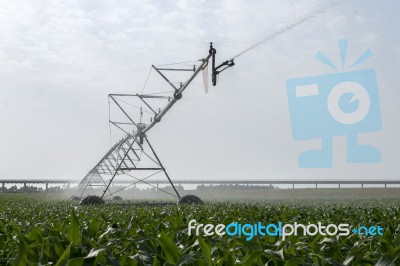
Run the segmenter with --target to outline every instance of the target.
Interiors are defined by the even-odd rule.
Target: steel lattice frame
[[[154,186],[146,181],[147,178],[159,173],[163,173],[171,185],[176,195],[162,189],[157,189],[174,196],[181,198],[173,183],[148,139],[147,132],[156,124],[160,122],[162,118],[178,100],[182,98],[182,94],[198,74],[208,66],[209,59],[212,58],[213,66],[213,81],[219,73],[215,67],[215,55],[216,51],[211,44],[208,56],[198,61],[202,62],[197,68],[189,69],[159,68],[153,65],[152,67],[174,90],[172,96],[160,96],[140,94],[110,94],[109,98],[120,110],[129,122],[124,122],[110,121],[110,123],[125,133],[125,137],[115,144],[91,170],[87,174],[82,180],[78,186],[78,192],[81,197],[91,194],[95,194],[97,188],[103,188],[101,196],[102,198],[110,196],[113,197],[113,194],[137,183],[144,183],[154,187]],[[138,122],[132,117],[120,103],[122,97],[136,97],[142,104],[153,116],[149,124],[141,123],[141,118]],[[192,75],[188,78],[186,82],[182,83],[177,87],[162,73],[165,71],[193,71]],[[132,177],[135,181],[122,189],[112,192],[110,187],[117,176],[122,174]],[[164,99],[169,101],[166,105],[158,110],[152,106],[151,99]],[[133,174],[138,171],[143,172],[148,171],[149,175],[139,178]],[[142,167],[140,163],[145,158],[153,165]],[[127,130],[122,127],[125,125],[133,126],[133,130]],[[227,65],[226,61],[222,65]],[[142,112],[142,106],[139,111]]]

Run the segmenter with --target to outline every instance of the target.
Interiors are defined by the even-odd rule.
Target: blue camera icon
[[[321,138],[321,150],[311,150],[303,152],[299,157],[299,167],[304,168],[327,168],[332,167],[332,137],[343,135],[347,136],[347,163],[376,163],[381,161],[381,155],[378,149],[369,145],[358,145],[356,134],[381,130],[382,126],[376,77],[376,72],[372,69],[358,71],[342,72],[323,75],[289,79],[286,84],[293,139],[300,141]]]

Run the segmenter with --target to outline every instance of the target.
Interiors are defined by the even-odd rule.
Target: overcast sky
[[[400,124],[400,36],[398,32],[400,3],[395,0],[378,1],[350,0],[340,3],[326,12],[244,54],[235,60],[236,65],[221,74],[218,86],[204,94],[201,76],[186,90],[183,98],[148,135],[173,179],[188,178],[399,178]],[[151,64],[158,64],[194,60],[208,56],[208,42],[215,41],[218,61],[225,60],[293,22],[298,18],[336,3],[336,1],[288,1],[276,0],[254,1],[237,0],[215,1],[0,1],[0,178],[58,178],[81,179],[110,148],[107,94],[112,93],[136,93],[141,91]],[[293,141],[285,81],[290,78],[335,73],[348,69],[334,70],[314,59],[319,50],[340,66],[340,60],[337,39],[348,39],[348,61],[353,61],[370,47],[373,56],[352,70],[375,69],[377,75],[383,130],[359,135],[359,142],[376,146],[382,152],[382,161],[378,164],[347,164],[346,159],[346,142],[344,137],[334,138],[333,167],[326,169],[300,169],[297,162],[300,152],[319,146],[319,139],[305,142]]]

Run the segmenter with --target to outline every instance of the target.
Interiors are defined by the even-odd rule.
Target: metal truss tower
[[[143,183],[153,187],[153,185],[146,181],[153,176],[160,174],[164,175],[168,180],[173,190],[169,191],[158,188],[157,189],[176,197],[180,199],[180,195],[173,183],[155,151],[149,141],[147,134],[151,128],[161,121],[162,117],[167,113],[176,102],[182,98],[182,94],[200,72],[203,71],[203,82],[208,83],[207,70],[209,60],[212,59],[212,83],[215,87],[217,80],[217,75],[227,68],[234,65],[233,60],[227,61],[216,67],[215,64],[215,56],[216,52],[211,43],[208,55],[205,58],[195,61],[200,63],[192,68],[169,68],[152,66],[152,70],[155,70],[159,75],[173,90],[166,95],[144,94],[109,94],[109,101],[118,111],[120,115],[119,119],[114,120],[110,118],[109,123],[123,132],[124,137],[114,145],[88,173],[82,180],[78,186],[78,194],[81,198],[88,195],[98,195],[102,197],[112,197],[117,193],[129,187],[134,186],[138,183]],[[177,85],[168,78],[164,73],[167,72],[192,72],[185,82],[182,82]],[[114,179],[124,177],[127,181],[127,185],[117,188],[111,189]],[[144,121],[148,121],[147,125]]]

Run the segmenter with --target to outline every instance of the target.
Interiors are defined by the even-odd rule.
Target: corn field
[[[0,196],[0,265],[235,265],[400,265],[400,201],[389,200],[345,201],[270,201],[241,203],[209,202],[202,205],[182,205],[166,202],[108,202],[104,205],[94,206],[77,206],[76,202],[64,200],[50,200],[27,195],[4,194]],[[250,223],[275,221],[312,223],[318,221],[326,223],[347,223],[353,226],[366,225],[380,225],[384,230],[383,236],[373,236],[355,235],[330,237],[321,235],[310,236],[292,235],[283,240],[279,237],[265,236],[257,236],[248,241],[243,237],[188,235],[188,222],[194,218],[200,223],[227,224],[237,221]]]

